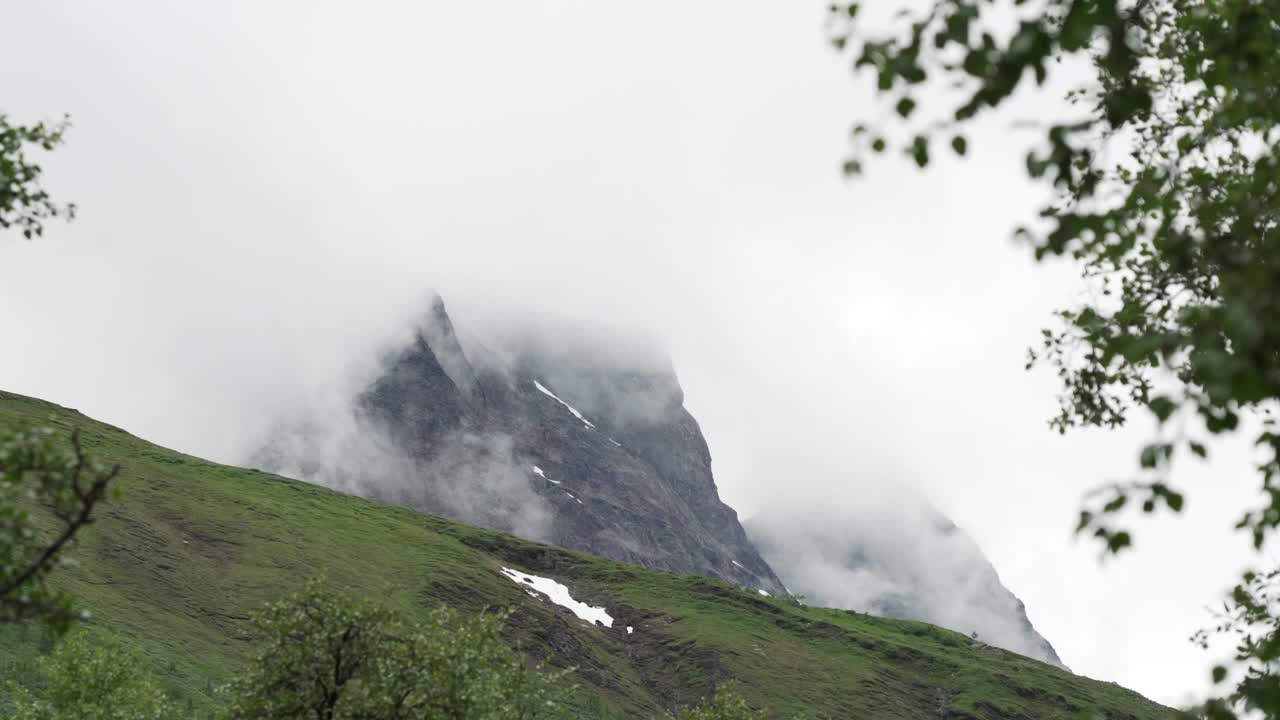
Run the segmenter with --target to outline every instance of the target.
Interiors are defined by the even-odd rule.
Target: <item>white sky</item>
[[[1049,372],[1023,372],[1024,351],[1053,310],[1078,292],[1070,268],[1038,267],[1006,238],[1037,200],[1020,170],[1028,136],[1009,130],[1012,120],[1053,111],[1054,98],[1032,99],[971,137],[971,160],[920,174],[900,162],[874,168],[869,180],[848,184],[838,176],[847,130],[869,97],[824,42],[825,2],[278,2],[72,2],[8,3],[0,31],[0,108],[21,122],[71,112],[77,126],[47,165],[50,189],[80,205],[81,218],[34,243],[0,237],[1,387],[61,402],[181,450],[232,461],[242,456],[278,410],[361,357],[401,324],[430,285],[455,304],[479,296],[544,311],[652,329],[668,342],[692,409],[709,437],[723,497],[746,516],[786,493],[852,506],[892,484],[916,485],[977,540],[1068,666],[1172,704],[1204,689],[1211,658],[1186,641],[1249,554],[1229,529],[1253,482],[1243,442],[1178,476],[1192,489],[1185,519],[1142,523],[1136,554],[1100,565],[1093,544],[1071,541],[1070,528],[1084,490],[1132,471],[1144,430],[1059,436],[1046,429],[1056,384]]]

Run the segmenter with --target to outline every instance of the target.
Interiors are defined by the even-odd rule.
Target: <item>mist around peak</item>
[[[806,603],[904,619],[920,620],[976,636],[977,640],[1065,668],[1054,649],[1032,626],[1022,602],[1003,585],[994,567],[970,537],[918,495],[906,489],[874,495],[858,506],[808,502],[779,503],[743,522],[753,542],[793,593],[804,597]]]

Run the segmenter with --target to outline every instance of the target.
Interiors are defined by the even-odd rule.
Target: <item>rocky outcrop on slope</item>
[[[668,360],[646,347],[604,347],[592,340],[566,346],[528,333],[505,337],[499,345],[463,347],[441,300],[437,297],[408,344],[388,356],[383,373],[356,397],[349,417],[337,425],[313,418],[285,426],[252,461],[258,467],[633,564],[719,578],[777,594],[786,590],[748,539],[734,511],[718,498],[708,446],[693,416],[683,407],[683,393]]]

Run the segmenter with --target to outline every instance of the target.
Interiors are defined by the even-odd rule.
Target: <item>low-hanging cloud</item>
[[[589,416],[615,429],[662,424],[680,411],[683,397],[669,359],[654,339],[619,328],[577,324],[520,311],[496,312],[489,306],[474,308],[466,326],[456,326],[438,293],[427,292],[415,320],[377,344],[381,349],[379,362],[356,361],[341,374],[312,389],[306,400],[284,410],[251,453],[240,460],[250,466],[374,499],[400,504],[536,540],[555,541],[554,509],[531,488],[529,470],[537,459],[521,455],[511,434],[466,416],[484,405],[480,380],[514,390],[520,376],[537,378],[572,398]],[[401,417],[401,393],[413,393],[408,414]],[[430,373],[436,361],[447,379]]]
[[[263,440],[264,445],[245,459],[247,465],[357,495],[464,520],[469,523],[537,540],[552,541],[554,514],[551,507],[532,488],[525,468],[529,465],[515,454],[511,437],[493,431],[481,434],[458,430],[447,435],[429,457],[415,457],[396,444],[380,424],[360,412],[352,395],[331,394],[323,404],[297,409],[282,419]]]
[[[977,637],[980,641],[1055,664],[1062,664],[1055,652],[1027,621],[1023,604],[1003,586],[995,569],[973,541],[921,498],[905,491],[893,497],[884,496],[850,507],[800,500],[776,506],[747,522],[749,536],[792,591],[813,604],[906,619],[922,620]]]

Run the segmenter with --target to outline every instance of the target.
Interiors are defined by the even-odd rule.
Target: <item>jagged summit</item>
[[[429,310],[424,322],[419,325],[418,336],[435,355],[447,375],[465,396],[474,392],[477,380],[475,371],[462,348],[451,319],[447,312],[442,298],[437,294],[433,294]]]
[[[719,500],[708,447],[695,418],[683,407],[683,393],[669,361],[652,352],[614,343],[566,342],[521,333],[465,348],[440,297],[435,297],[409,342],[386,357],[384,372],[355,398],[349,422],[336,431],[316,430],[326,423],[314,419],[285,430],[252,460],[260,467],[629,563],[723,579],[778,595],[786,591],[748,539],[734,510]]]

